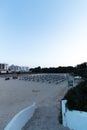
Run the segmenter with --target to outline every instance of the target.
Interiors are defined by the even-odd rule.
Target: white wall
[[[33,115],[34,111],[35,111],[36,105],[34,102],[32,105],[24,109],[17,114],[9,123],[5,128],[4,130],[21,130],[21,129]]]
[[[72,111],[69,111],[66,107],[65,105],[67,101],[66,100],[62,100],[62,111],[63,125],[66,127],[70,128],[70,130],[87,130],[87,112],[75,111],[76,110]]]

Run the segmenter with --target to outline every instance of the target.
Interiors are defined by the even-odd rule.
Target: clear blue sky
[[[4,0],[0,1],[0,63],[4,62],[10,64],[23,65],[31,67],[35,67],[39,66],[44,67],[52,67],[74,65],[87,61],[87,0]]]

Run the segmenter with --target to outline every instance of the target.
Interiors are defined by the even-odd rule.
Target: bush
[[[70,89],[65,95],[63,99],[66,99],[67,101],[66,105],[69,110],[75,110],[86,111],[87,113],[87,81],[83,81],[85,82],[82,82],[78,85],[75,87]]]

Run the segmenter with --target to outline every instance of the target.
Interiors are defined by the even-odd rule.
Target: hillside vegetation
[[[70,89],[65,95],[63,99],[66,99],[67,100],[67,104],[66,105],[69,110],[75,110],[86,111],[87,113],[87,80],[83,82],[82,82],[78,85],[77,86]]]

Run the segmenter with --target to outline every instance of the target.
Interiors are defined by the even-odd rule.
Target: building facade
[[[4,73],[8,71],[8,64],[2,63],[0,63],[0,73]]]
[[[9,66],[9,71],[12,72],[28,72],[29,71],[29,67],[23,66],[22,66],[13,65]]]

